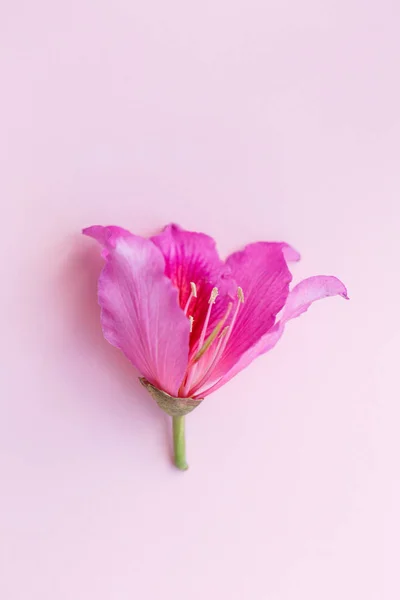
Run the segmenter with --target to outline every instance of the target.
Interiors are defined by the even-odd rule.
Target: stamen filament
[[[242,287],[237,287],[237,303],[231,320],[228,326],[223,329],[225,323],[232,309],[232,303],[230,302],[223,317],[217,324],[206,339],[207,330],[209,324],[212,307],[218,295],[218,288],[214,287],[211,292],[209,300],[209,304],[197,346],[198,350],[189,363],[186,374],[186,380],[182,384],[181,389],[184,396],[188,395],[192,396],[201,392],[205,385],[213,381],[213,372],[222,358],[237,320],[240,309],[245,300]],[[191,299],[198,290],[191,283],[192,290],[185,309],[186,312]],[[207,354],[212,345],[218,337],[218,341],[215,348]],[[193,328],[193,317],[189,315],[190,325],[190,332]],[[212,387],[219,385],[214,378],[214,383]]]
[[[213,304],[214,304],[218,294],[218,288],[214,287],[211,292],[208,309],[206,315],[205,319],[198,344],[198,348],[201,350],[203,346],[208,326],[212,308]],[[195,362],[192,361],[188,369],[185,383],[183,386],[183,393],[186,395],[196,374],[198,366]]]
[[[223,342],[223,339],[226,335],[229,329],[229,326],[226,326],[222,331],[220,336],[218,342],[211,360],[205,372],[201,377],[201,378],[196,381],[191,389],[191,394],[196,393],[206,382],[209,375],[213,369],[216,364],[220,349]]]
[[[216,298],[218,294],[218,288],[214,287],[212,290],[209,301],[209,304],[207,312],[200,337],[199,342],[199,348],[202,348],[205,338],[209,321],[213,304],[215,303]]]
[[[232,303],[229,303],[228,308],[223,318],[218,322],[216,326],[195,356],[192,362],[197,362],[201,358],[211,345],[220,332],[226,320],[230,313],[232,307]]]
[[[221,358],[224,352],[230,337],[238,315],[241,305],[244,301],[244,296],[242,288],[238,287],[238,302],[227,332],[220,347],[216,357],[215,356],[214,363],[214,368]]]

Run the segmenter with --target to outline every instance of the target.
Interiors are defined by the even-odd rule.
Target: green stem
[[[175,466],[179,469],[184,470],[189,469],[186,460],[185,435],[185,416],[172,416],[173,422],[173,436],[174,456],[174,460]]]

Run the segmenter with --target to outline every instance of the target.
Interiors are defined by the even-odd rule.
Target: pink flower
[[[175,225],[168,225],[159,235],[146,239],[114,226],[95,226],[85,229],[83,233],[94,238],[103,245],[104,267],[99,279],[98,292],[103,332],[106,339],[121,350],[144,377],[143,382],[164,409],[176,417],[188,412],[202,399],[222,386],[260,355],[272,349],[280,338],[288,321],[306,311],[315,300],[338,294],[347,299],[346,287],[333,276],[315,276],[304,280],[288,291],[292,278],[287,262],[300,260],[299,254],[286,243],[259,242],[251,244],[222,261],[218,255],[214,240],[205,234],[186,231]]]

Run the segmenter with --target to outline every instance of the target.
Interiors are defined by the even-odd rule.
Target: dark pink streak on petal
[[[101,319],[104,336],[113,345],[122,350],[127,357],[144,376],[154,385],[172,395],[176,396],[188,363],[189,335],[189,323],[178,304],[178,294],[176,289],[165,275],[165,261],[159,249],[149,240],[131,234],[127,231],[116,227],[107,227],[95,226],[84,230],[84,234],[93,237],[104,245],[106,263],[99,278],[98,295],[102,313]]]

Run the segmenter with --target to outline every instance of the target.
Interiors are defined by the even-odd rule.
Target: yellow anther
[[[195,298],[197,298],[197,288],[195,283],[194,282],[190,282],[192,296]]]
[[[215,301],[218,295],[218,288],[216,287],[215,286],[212,290],[209,301],[209,304],[211,304],[215,303]]]
[[[237,292],[238,299],[243,303],[244,303],[245,299],[244,300],[244,295],[243,291],[241,287],[238,287]]]

